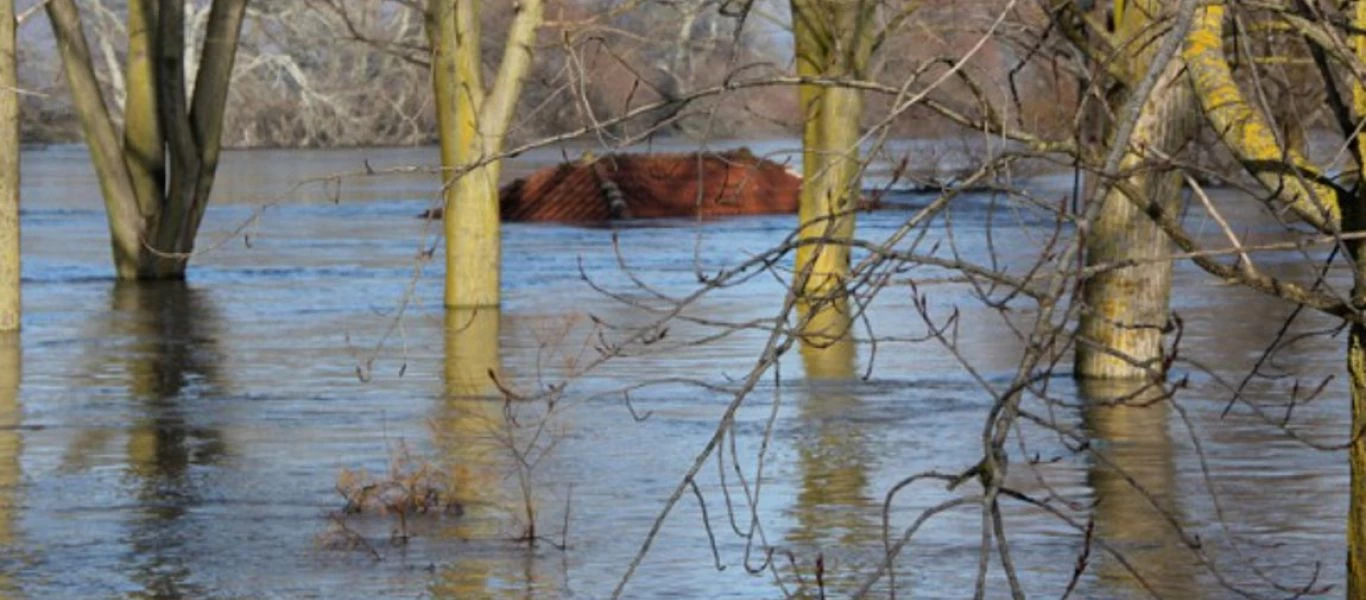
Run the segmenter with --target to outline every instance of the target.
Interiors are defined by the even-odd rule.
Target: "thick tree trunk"
[[[466,171],[459,181],[447,189],[445,228],[447,243],[447,256],[446,305],[453,308],[496,307],[500,301],[501,269],[501,244],[497,181],[499,169],[490,164]]]
[[[166,150],[171,163],[170,177],[160,211],[149,221],[148,234],[150,245],[156,251],[145,257],[140,277],[146,279],[166,279],[183,277],[188,257],[179,256],[181,249],[177,243],[182,229],[188,225],[189,213],[195,201],[193,190],[197,189],[200,170],[199,150],[195,133],[190,126],[188,101],[186,95],[186,76],[184,72],[184,2],[180,0],[162,0],[157,13],[156,97],[160,130],[165,133]]]
[[[1243,97],[1223,49],[1223,33],[1228,8],[1218,3],[1200,8],[1184,52],[1193,86],[1205,113],[1227,147],[1268,192],[1272,199],[1324,233],[1366,231],[1366,198],[1340,196],[1334,188],[1322,183],[1319,170],[1293,148],[1283,148],[1260,112]],[[1350,504],[1347,519],[1347,598],[1366,597],[1366,435],[1366,327],[1352,323],[1349,333],[1346,365],[1351,393],[1351,427],[1349,432]],[[1366,256],[1361,240],[1346,240],[1345,244],[1355,266],[1352,303],[1359,310],[1366,309]],[[1366,88],[1359,82],[1353,82],[1353,117],[1359,120],[1366,116]],[[1366,3],[1358,2],[1355,7],[1354,26],[1358,32],[1366,23]],[[1366,59],[1366,36],[1356,35],[1353,39],[1358,57]],[[1353,141],[1361,149],[1366,148],[1366,140],[1358,134]]]
[[[109,223],[116,276],[122,279],[138,278],[143,251],[141,242],[145,224],[124,159],[120,142],[105,105],[93,68],[89,50],[74,0],[51,0],[46,7],[67,78],[73,104],[79,118],[95,172],[99,181]]]
[[[20,335],[15,332],[0,333],[0,544],[10,545],[23,543],[19,538],[19,504],[22,500],[21,489],[23,482],[21,461],[23,441],[23,434],[20,428],[23,412],[23,408],[20,402],[20,387],[22,379],[22,351]],[[12,574],[0,575],[0,593],[8,597],[22,597]],[[10,0],[2,0],[6,4],[10,4]]]
[[[1348,582],[1347,598],[1366,597],[1366,332],[1366,326],[1354,323],[1350,328],[1347,359],[1351,398],[1351,444],[1349,448],[1350,483],[1350,500],[1348,522],[1348,556],[1347,560]],[[1346,245],[1354,263],[1354,285],[1352,295],[1353,306],[1359,311],[1366,309],[1366,242],[1351,239]],[[1340,207],[1343,220],[1343,229],[1354,232],[1366,230],[1366,189],[1359,186],[1357,198],[1343,198],[1346,205]],[[1353,117],[1359,122],[1366,117],[1366,88],[1359,79],[1353,79]],[[1366,2],[1356,2],[1353,25],[1359,30],[1366,25]],[[1356,35],[1353,39],[1357,59],[1366,59],[1366,35]],[[1366,139],[1358,132],[1355,137],[1358,153],[1366,149]]]
[[[446,259],[445,305],[451,307],[495,306],[499,303],[501,243],[495,178],[491,194],[486,183],[488,171],[474,166],[480,160],[479,115],[484,97],[480,67],[479,4],[463,0],[434,0],[431,12],[432,40],[436,55],[433,72],[439,126],[444,184]]]
[[[53,0],[47,6],[72,94],[103,195],[110,226],[116,273],[120,279],[182,279],[209,196],[220,150],[227,91],[248,0],[215,0],[211,9],[193,99],[187,98],[184,64],[184,3],[180,0],[132,0],[128,15],[129,44],[125,122],[122,145],[105,105],[95,77],[78,12],[73,0]]]
[[[210,197],[221,144],[223,115],[242,22],[246,13],[247,0],[216,0],[210,10],[193,98],[187,97],[187,77],[185,72],[184,5],[180,0],[164,0],[158,11],[158,114],[172,168],[161,210],[150,229],[154,251],[144,262],[143,278],[182,278]]]
[[[138,201],[139,211],[144,219],[156,214],[164,194],[163,183],[165,175],[164,140],[158,116],[157,91],[157,21],[156,0],[131,0],[128,4],[128,50],[125,69],[124,144],[125,160]]]
[[[1163,335],[1167,325],[1171,284],[1170,241],[1162,229],[1135,206],[1118,186],[1109,187],[1084,239],[1087,267],[1128,260],[1142,261],[1140,265],[1105,271],[1086,280],[1083,291],[1085,309],[1081,315],[1074,373],[1080,378],[1126,379],[1162,377]],[[1159,154],[1145,151],[1150,148],[1168,156],[1177,154],[1194,134],[1198,126],[1196,101],[1180,61],[1174,60],[1162,70],[1158,84],[1143,107],[1130,140],[1114,140],[1112,131],[1106,138],[1107,144],[1126,143],[1133,149],[1123,159],[1120,171],[1131,172],[1124,187],[1137,191],[1172,213],[1180,209],[1182,181],[1178,172],[1161,168]],[[1118,36],[1148,50],[1129,60],[1124,87],[1132,90],[1147,71],[1157,43],[1144,43],[1140,36],[1147,35],[1162,6],[1132,7],[1125,11]],[[1112,103],[1112,115],[1129,100],[1123,92]],[[1094,189],[1098,183],[1092,182],[1087,189]]]
[[[799,207],[800,238],[804,243],[797,249],[795,286],[799,295],[799,310],[805,315],[826,310],[847,312],[844,290],[850,274],[849,244],[855,229],[854,215],[861,186],[859,147],[863,103],[861,91],[847,87],[802,85],[798,91],[803,114],[803,182]],[[861,77],[871,53],[871,36],[861,29],[871,20],[873,5],[831,0],[791,0],[797,74],[803,77]],[[808,324],[818,325],[825,317],[808,318]],[[807,340],[816,343],[827,343],[831,340]]]
[[[19,141],[18,122],[19,108],[16,45],[16,24],[13,0],[0,0],[0,150],[0,240],[0,333],[20,329],[21,305],[20,278],[19,175]]]
[[[500,304],[501,250],[498,189],[502,161],[491,159],[502,152],[504,140],[532,59],[532,46],[543,17],[543,0],[522,0],[510,27],[503,56],[491,90],[484,90],[481,71],[479,12],[480,4],[477,0],[430,0],[427,24],[435,56],[433,63],[433,80],[441,145],[446,253],[445,306],[455,308],[490,307]]]
[[[816,117],[805,125],[807,130],[815,130],[804,134],[804,154],[812,158],[811,162],[804,162],[803,182],[799,207],[800,236],[804,240],[826,240],[831,243],[804,244],[798,248],[796,268],[801,286],[802,307],[809,310],[824,306],[843,311],[845,302],[843,294],[850,272],[850,247],[855,225],[855,209],[860,186],[860,162],[858,148],[862,102],[858,91],[845,88],[825,88],[811,101],[806,114]]]
[[[1110,187],[1085,239],[1087,267],[1135,259],[1143,264],[1103,272],[1085,281],[1083,293],[1085,308],[1080,322],[1075,371],[1082,378],[1127,379],[1160,377],[1171,284],[1170,241],[1160,227],[1138,209],[1118,187]],[[1174,61],[1166,70],[1142,112],[1129,144],[1139,148],[1154,148],[1168,154],[1176,154],[1197,128],[1194,99],[1179,62]],[[1160,204],[1167,212],[1174,213],[1180,209],[1182,183],[1179,173],[1144,169],[1143,162],[1154,158],[1131,152],[1121,164],[1121,170],[1139,170],[1127,178],[1128,186]]]
[[[446,397],[452,400],[503,399],[494,378],[501,376],[500,329],[500,311],[494,308],[447,310],[445,322],[445,369]]]
[[[1349,450],[1350,482],[1350,502],[1347,523],[1348,550],[1347,559],[1347,598],[1361,598],[1366,592],[1366,327],[1355,323],[1350,329],[1347,357],[1347,367],[1350,385],[1351,413],[1351,442]],[[1362,276],[1358,268],[1358,277]]]
[[[198,62],[190,108],[190,122],[199,145],[200,174],[197,187],[194,191],[194,203],[189,213],[188,225],[182,228],[179,243],[183,252],[190,252],[209,201],[221,153],[224,117],[241,31],[248,5],[248,0],[216,0],[210,9],[205,30],[202,53]]]

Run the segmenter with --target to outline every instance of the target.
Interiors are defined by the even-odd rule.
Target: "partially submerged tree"
[[[104,199],[111,235],[116,275],[121,279],[182,279],[210,196],[221,149],[223,117],[240,30],[249,0],[213,0],[196,73],[185,73],[185,55],[188,50],[185,40],[185,3],[180,0],[135,0],[128,3],[128,50],[124,76],[126,95],[121,140],[98,83],[75,0],[53,0],[46,5],[75,106]],[[186,88],[191,74],[194,86],[192,97]]]
[[[13,0],[0,0],[0,332],[16,330],[20,327],[21,304],[20,283],[19,175],[19,100],[17,70],[16,19]]]
[[[1273,214],[1285,217],[1285,228],[1301,240],[1297,248],[1327,241],[1333,249],[1324,256],[1305,255],[1305,260],[1326,262],[1318,276],[1309,282],[1279,277],[1259,268],[1240,236],[1234,232],[1214,205],[1205,200],[1205,210],[1231,244],[1232,262],[1216,259],[1184,226],[1178,212],[1165,196],[1146,193],[1139,187],[1118,184],[1133,213],[1155,224],[1199,267],[1214,276],[1340,319],[1347,332],[1347,369],[1351,419],[1348,448],[1350,468],[1350,505],[1347,523],[1347,598],[1366,596],[1366,440],[1361,433],[1366,429],[1366,314],[1366,186],[1328,177],[1329,168],[1308,159],[1303,132],[1310,115],[1297,115],[1268,104],[1264,78],[1235,76],[1235,67],[1248,69],[1247,62],[1273,62],[1276,57],[1240,56],[1236,62],[1226,54],[1226,36],[1231,30],[1241,43],[1245,30],[1228,25],[1249,22],[1252,14],[1235,15],[1232,6],[1213,2],[1178,17],[1193,20],[1181,57],[1166,68],[1182,63],[1196,100],[1221,141],[1260,187],[1260,196]],[[1268,30],[1286,32],[1312,56],[1328,104],[1345,143],[1341,144],[1359,172],[1366,152],[1366,140],[1360,136],[1360,124],[1366,120],[1366,86],[1358,76],[1366,60],[1366,3],[1356,3],[1354,13],[1334,14],[1334,8],[1303,2],[1284,5],[1273,4],[1257,7],[1270,13]],[[1343,260],[1352,281],[1349,293],[1335,291],[1326,267]],[[1125,267],[1130,259],[1140,263],[1163,258],[1110,256],[1108,265]],[[1287,429],[1286,420],[1296,404],[1305,400],[1297,389],[1291,393],[1285,419],[1273,424]],[[1135,370],[1152,366],[1142,355],[1123,357]],[[1351,90],[1351,101],[1339,95],[1340,78]],[[1153,158],[1171,160],[1153,143]],[[1282,347],[1276,343],[1263,356],[1266,361]],[[1295,123],[1275,123],[1275,117],[1299,121]],[[1235,402],[1243,394],[1241,386],[1233,391]],[[1262,375],[1256,367],[1246,380]],[[1259,417],[1261,408],[1247,403]],[[1253,88],[1253,95],[1245,95],[1244,86]]]
[[[502,148],[524,80],[532,63],[534,39],[543,19],[543,0],[520,0],[506,38],[504,53],[494,81],[487,89],[483,83],[479,0],[429,0],[427,20],[434,57],[432,66],[442,160],[446,250],[445,306],[450,307],[498,306],[500,299],[501,246],[498,193]]]
[[[1310,162],[1301,152],[1280,140],[1259,106],[1244,98],[1224,50],[1224,29],[1232,17],[1227,6],[1215,4],[1200,9],[1185,49],[1185,59],[1201,105],[1222,140],[1255,179],[1263,185],[1273,206],[1290,212],[1320,232],[1334,236],[1350,258],[1352,286],[1349,298],[1340,298],[1318,284],[1306,286],[1271,278],[1247,260],[1216,273],[1263,291],[1344,319],[1348,328],[1347,365],[1351,402],[1350,468],[1351,502],[1348,518],[1347,597],[1366,596],[1366,436],[1366,352],[1366,258],[1361,234],[1366,231],[1366,187],[1358,182],[1351,190],[1325,177],[1325,169]],[[1318,9],[1301,4],[1296,11],[1286,10],[1283,22],[1302,35],[1307,43],[1354,71],[1366,60],[1366,37],[1360,33],[1366,25],[1366,3],[1357,3],[1351,21],[1353,47],[1349,48],[1340,33],[1330,28]],[[1334,105],[1352,109],[1339,111],[1339,124],[1359,169],[1366,152],[1366,140],[1359,135],[1359,124],[1366,120],[1366,87],[1357,76],[1351,76],[1352,102],[1339,98],[1332,69],[1324,61],[1324,85]],[[1171,232],[1176,228],[1171,213],[1149,211]]]
[[[1125,173],[1117,182],[1101,181],[1109,173],[1089,174],[1085,200],[1100,204],[1085,211],[1085,265],[1107,265],[1122,261],[1134,261],[1129,267],[1105,269],[1085,279],[1083,289],[1085,306],[1080,316],[1075,375],[1086,378],[1137,379],[1163,376],[1163,339],[1167,326],[1171,284],[1170,239],[1125,195],[1135,193],[1171,212],[1181,205],[1182,174],[1166,160],[1182,151],[1196,133],[1198,112],[1180,60],[1161,67],[1155,86],[1146,99],[1133,99],[1147,74],[1165,29],[1159,25],[1170,19],[1177,4],[1150,0],[1115,1],[1109,20],[1114,32],[1075,37],[1096,41],[1087,50],[1095,71],[1088,93],[1081,102],[1104,103],[1083,112],[1101,122],[1083,125],[1105,133],[1091,138],[1092,146],[1086,150],[1099,161],[1110,151],[1123,153],[1118,166]],[[1131,131],[1116,130],[1129,115],[1123,114],[1126,108],[1139,110]]]
[[[659,320],[629,328],[623,347],[656,348],[671,321],[747,332],[755,326],[692,310],[707,291],[741,284],[751,271],[777,265],[795,248],[804,247],[803,319],[789,298],[749,372],[726,378],[729,405],[689,471],[682,475],[658,522],[694,490],[700,468],[737,436],[736,413],[791,346],[819,331],[823,346],[803,345],[807,378],[853,373],[849,315],[823,307],[840,306],[850,288],[859,289],[861,305],[880,292],[907,293],[926,328],[903,335],[904,318],[867,317],[858,343],[940,343],[975,383],[984,413],[980,455],[950,456],[963,470],[910,473],[887,491],[879,550],[886,563],[870,565],[858,596],[884,584],[894,589],[898,557],[921,525],[937,514],[962,507],[981,511],[981,551],[975,563],[978,597],[1005,581],[1017,598],[1038,574],[1019,569],[1006,531],[1020,511],[1051,514],[1076,537],[1076,570],[1062,595],[1088,596],[1086,578],[1121,579],[1155,596],[1215,585],[1238,595],[1255,596],[1255,586],[1267,585],[1288,595],[1321,593],[1318,570],[1292,588],[1265,576],[1249,583],[1225,576],[1230,560],[1257,571],[1254,560],[1223,549],[1241,543],[1203,534],[1213,520],[1180,514],[1178,465],[1195,461],[1167,430],[1173,420],[1191,418],[1178,399],[1196,395],[1207,412],[1209,390],[1180,377],[1169,383],[1161,377],[1170,365],[1219,379],[1220,373],[1178,353],[1178,335],[1163,349],[1163,329],[1182,327],[1167,306],[1172,240],[1195,264],[1216,276],[1352,322],[1349,356],[1354,400],[1353,451],[1352,578],[1361,577],[1361,437],[1366,356],[1360,327],[1362,302],[1332,295],[1328,287],[1275,277],[1258,270],[1228,226],[1231,248],[1203,247],[1183,227],[1177,205],[1180,180],[1197,173],[1182,154],[1199,108],[1282,208],[1329,235],[1295,239],[1295,250],[1329,239],[1356,255],[1360,224],[1352,218],[1355,194],[1303,159],[1294,140],[1280,146],[1258,103],[1243,99],[1222,51],[1228,32],[1220,4],[1202,8],[1193,36],[1185,35],[1197,15],[1197,2],[1113,2],[1112,29],[1096,14],[1084,15],[1096,68],[1103,72],[1102,140],[1081,144],[1028,128],[997,107],[973,110],[912,89],[927,109],[966,129],[1016,141],[965,180],[917,211],[884,240],[839,239],[828,223],[852,224],[833,202],[858,190],[854,181],[830,188],[811,205],[826,211],[824,228],[804,216],[806,237],[705,277],[704,289],[678,300],[652,293],[668,310],[650,307]],[[895,96],[898,88],[825,68],[825,54],[842,47],[811,44],[803,100],[815,125],[806,129],[808,184],[817,191],[846,161],[858,166],[855,132],[821,151],[822,124],[843,125],[847,112],[823,110],[822,94],[852,78],[856,87]],[[1060,188],[1000,176],[1016,163],[1040,158],[1094,173],[1084,218],[1041,196]],[[1366,27],[1338,28],[1330,19],[1307,20],[1286,11],[1286,22],[1320,38],[1343,69],[1364,62],[1331,43],[1335,35],[1358,35]],[[929,491],[924,482],[949,485],[946,501],[907,515],[897,500]],[[992,239],[995,219],[1015,210],[1026,215],[1018,237]],[[1076,460],[1085,464],[1085,492],[1047,466]],[[1002,322],[981,336],[981,313],[959,312],[960,303],[999,312]],[[747,550],[772,546],[756,526],[734,529]],[[1078,386],[1055,377],[1075,349],[1080,357]],[[660,530],[653,527],[615,593],[619,596]],[[1026,50],[1056,32],[1057,21],[1035,22]],[[745,488],[745,516],[756,525],[764,505]],[[1365,92],[1360,106],[1343,124],[1350,141],[1366,110]],[[678,348],[716,338],[709,334],[684,341],[681,326],[669,334]],[[950,214],[966,204],[970,226],[954,232]],[[852,269],[847,265],[850,246],[874,257]],[[1233,312],[1216,308],[1213,326],[1222,333]],[[1051,440],[1042,451],[1025,437],[1042,429]],[[969,284],[929,301],[935,285]],[[801,6],[851,8],[856,3],[813,2]],[[831,506],[827,500],[812,500],[807,517]],[[1243,340],[1219,340],[1231,352],[1243,352]],[[630,306],[643,307],[638,298],[607,292]],[[838,370],[812,357],[839,356]],[[823,256],[842,256],[828,268],[816,263]],[[1022,63],[1038,59],[1032,50],[1016,54]],[[811,461],[803,467],[818,475],[826,466]],[[1352,583],[1348,597],[1360,596],[1363,585]],[[892,518],[905,525],[892,539]],[[1000,2],[1002,19],[1016,3]],[[814,11],[819,25],[833,13]],[[1204,210],[1222,225],[1215,206]],[[833,449],[822,443],[810,455]],[[601,348],[604,358],[621,350]]]
[[[837,241],[851,239],[854,231],[854,213],[861,185],[860,141],[863,112],[862,91],[851,86],[810,84],[798,87],[802,114],[803,184],[799,213],[801,239],[811,242],[797,249],[795,285],[805,311],[819,304],[841,313],[845,310],[843,296],[849,273],[849,245]],[[872,32],[877,3],[837,0],[791,0],[791,10],[797,76],[833,80],[858,80],[865,76],[875,40]],[[834,239],[837,243],[815,243],[824,238]],[[820,326],[820,317],[811,320],[813,325]]]

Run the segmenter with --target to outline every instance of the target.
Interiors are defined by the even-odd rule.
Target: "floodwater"
[[[20,598],[347,598],[608,597],[622,580],[675,490],[683,493],[624,588],[624,598],[759,598],[854,594],[882,561],[883,496],[901,479],[919,471],[962,472],[977,461],[990,397],[941,344],[910,341],[926,332],[905,280],[917,279],[937,319],[960,309],[959,348],[984,380],[999,390],[1011,378],[1023,348],[997,312],[982,308],[967,286],[928,269],[901,273],[868,309],[868,325],[884,342],[845,354],[787,352],[740,407],[721,449],[686,487],[683,478],[712,438],[732,396],[760,356],[783,299],[781,283],[769,273],[705,295],[660,340],[598,365],[599,353],[699,286],[697,273],[715,274],[781,242],[795,219],[781,216],[617,229],[515,224],[504,226],[504,303],[501,312],[445,313],[440,307],[442,261],[421,262],[435,231],[414,216],[433,201],[433,176],[358,177],[291,187],[312,177],[436,161],[434,149],[228,152],[187,284],[135,285],[112,281],[104,214],[82,149],[56,146],[23,154],[24,331],[0,344],[0,596]],[[1041,510],[1005,501],[1005,527],[1022,586],[1033,597],[1060,597],[1085,554],[1073,598],[1173,597],[1288,596],[1274,586],[1342,597],[1347,478],[1344,452],[1310,448],[1239,405],[1221,418],[1229,394],[1184,361],[1192,382],[1173,405],[1105,410],[1077,408],[1078,397],[1123,394],[1123,390],[1077,389],[1065,372],[1049,381],[1049,391],[1070,405],[1026,407],[1092,439],[1101,456],[1070,451],[1057,435],[1023,426],[1024,448],[1012,442],[1012,485],[1038,498],[1052,491],[1075,506],[1053,501],[1091,536]],[[1181,267],[1175,306],[1185,323],[1181,354],[1236,382],[1270,342],[1289,307]],[[895,564],[897,590],[918,598],[970,598],[976,578],[983,523],[972,505],[943,512],[920,529]],[[1046,239],[1045,224],[1015,206],[968,194],[952,211],[953,243],[965,257],[985,262],[988,236],[1007,264],[1017,264]],[[462,509],[441,515],[341,514],[343,471],[385,476],[394,462],[407,473],[427,468]],[[1304,338],[1265,368],[1285,377],[1253,382],[1248,398],[1281,416],[1296,381],[1310,388],[1342,366],[1341,338]],[[1296,406],[1289,428],[1319,445],[1342,444],[1348,435],[1344,384],[1338,376],[1316,401]],[[890,506],[895,536],[927,508],[974,491],[925,482],[902,490]],[[880,240],[930,198],[907,196],[907,207],[859,217],[861,237]],[[490,371],[512,395],[558,390],[554,403],[491,401]],[[1070,191],[1070,177],[1029,182],[1039,199],[1053,203]],[[1257,210],[1231,205],[1230,218],[1247,232],[1271,232]],[[559,150],[523,156],[508,168],[513,174],[558,158]],[[1008,585],[994,555],[986,597],[1007,597]],[[1293,257],[1265,265],[1275,274],[1312,275]],[[949,245],[940,220],[920,249]],[[1205,567],[1175,533],[1173,522],[1199,544]],[[1309,315],[1293,326],[1303,332],[1330,324]],[[538,544],[524,543],[532,505]],[[874,596],[886,596],[886,578],[872,585]],[[1135,567],[1142,583],[1101,542]]]

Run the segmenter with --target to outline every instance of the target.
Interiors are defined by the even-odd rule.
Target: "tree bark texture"
[[[20,184],[19,161],[19,103],[17,73],[16,22],[13,0],[0,0],[0,149],[0,213],[0,332],[19,330],[21,321],[19,191]]]
[[[1101,272],[1085,281],[1083,287],[1084,309],[1080,317],[1075,373],[1080,378],[1135,379],[1162,377],[1163,337],[1167,324],[1171,284],[1170,241],[1161,228],[1124,195],[1131,189],[1173,213],[1180,209],[1182,184],[1180,172],[1163,166],[1161,156],[1177,155],[1194,135],[1199,124],[1197,106],[1180,60],[1172,60],[1162,71],[1157,84],[1143,106],[1130,139],[1116,140],[1112,130],[1105,137],[1105,144],[1129,144],[1120,166],[1126,186],[1109,186],[1085,233],[1085,258],[1087,267],[1134,259],[1143,264]],[[1116,37],[1118,46],[1139,49],[1119,66],[1121,93],[1111,94],[1109,114],[1118,113],[1149,69],[1158,43],[1151,39],[1157,20],[1163,16],[1163,3],[1150,1],[1118,3]],[[1093,175],[1087,189],[1094,189],[1099,184]]]
[[[1341,193],[1322,178],[1322,169],[1311,163],[1294,148],[1283,148],[1263,115],[1248,102],[1235,80],[1224,49],[1223,30],[1229,16],[1227,6],[1216,2],[1200,9],[1184,51],[1193,87],[1205,113],[1223,141],[1248,172],[1260,182],[1274,203],[1290,210],[1323,233],[1366,231],[1366,199]],[[1347,598],[1366,596],[1366,435],[1366,327],[1354,322],[1349,329],[1346,365],[1350,388],[1351,420],[1349,454],[1350,476],[1350,503],[1348,515]],[[1343,241],[1354,265],[1352,303],[1356,312],[1366,308],[1366,273],[1362,240],[1348,239]],[[1359,121],[1366,116],[1366,90],[1359,81],[1353,81],[1353,118]],[[1353,25],[1358,33],[1366,22],[1366,3],[1359,2],[1354,6]],[[1366,57],[1366,36],[1357,33],[1352,40],[1358,58]],[[1358,150],[1366,147],[1366,140],[1354,135]]]
[[[847,311],[845,289],[850,273],[850,241],[854,235],[855,213],[861,189],[860,143],[863,100],[860,90],[837,86],[802,85],[797,89],[803,114],[803,181],[799,208],[800,238],[805,242],[797,250],[794,285],[799,296],[799,310],[805,315],[826,310]],[[864,76],[872,49],[872,37],[868,30],[876,4],[843,0],[791,0],[797,74],[804,77],[855,78]],[[818,316],[807,320],[810,325],[827,320]]]
[[[122,142],[98,86],[78,10],[73,0],[52,0],[46,7],[57,41],[68,83],[106,206],[116,274],[120,279],[182,279],[209,199],[221,146],[223,117],[239,35],[249,0],[215,0],[211,8],[192,99],[186,92],[189,75],[184,72],[186,45],[184,38],[185,6],[181,0],[131,0],[128,11],[129,50],[125,67],[126,97]]]
[[[433,49],[433,80],[441,147],[446,248],[445,306],[453,308],[491,307],[500,304],[501,250],[498,187],[502,161],[494,158],[503,151],[504,140],[533,57],[533,45],[543,18],[544,0],[521,0],[509,29],[503,57],[491,88],[484,89],[481,72],[479,0],[430,0],[427,21]]]

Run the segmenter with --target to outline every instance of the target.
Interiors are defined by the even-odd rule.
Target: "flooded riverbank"
[[[524,224],[505,225],[503,310],[462,317],[440,309],[441,264],[419,259],[436,231],[414,216],[431,204],[437,182],[429,175],[346,179],[338,188],[316,184],[290,191],[299,180],[347,171],[436,162],[434,149],[228,152],[215,205],[210,207],[188,283],[137,286],[113,282],[103,210],[82,149],[55,147],[23,155],[24,332],[0,341],[0,586],[6,597],[606,597],[625,573],[664,504],[712,435],[728,400],[727,389],[756,362],[769,333],[756,327],[693,345],[721,329],[700,321],[675,322],[657,348],[576,375],[617,332],[596,326],[646,323],[659,303],[630,280],[636,275],[663,295],[682,297],[698,287],[697,272],[714,273],[779,244],[795,224],[792,215],[613,229]],[[940,346],[889,342],[828,361],[788,353],[739,410],[721,476],[712,461],[679,504],[626,589],[626,597],[777,597],[796,588],[788,556],[808,578],[819,555],[832,596],[854,592],[882,558],[882,497],[899,479],[923,469],[962,472],[980,456],[981,423],[990,399]],[[1098,534],[1125,548],[1153,588],[1176,598],[1224,598],[1231,592],[1167,535],[1155,501],[1201,538],[1223,579],[1269,591],[1263,576],[1291,587],[1342,582],[1347,481],[1345,455],[1308,449],[1238,409],[1221,419],[1227,396],[1200,378],[1175,410],[1124,415],[1076,410],[1055,417],[1092,435],[1158,499],[1143,498],[1044,432],[1031,432],[1029,452],[1059,460],[1037,466],[1058,493],[1087,506]],[[391,517],[359,519],[356,529],[377,552],[331,549],[324,541],[344,500],[336,488],[343,469],[384,473],[399,446],[451,472],[465,514],[421,520],[407,545],[390,544]],[[1236,375],[1252,364],[1289,308],[1237,287],[1221,286],[1184,265],[1178,271],[1176,309],[1185,319],[1187,352]],[[931,521],[898,564],[898,583],[924,599],[970,597],[978,560],[980,513],[965,507]],[[1084,536],[1043,512],[1014,505],[1007,512],[1014,557],[1030,595],[1055,598],[1068,585]],[[1010,378],[1023,347],[963,283],[926,286],[935,310],[963,309],[961,346],[990,382]],[[482,400],[491,369],[509,390],[531,395],[574,374],[536,444],[520,447],[500,434],[501,403]],[[989,198],[973,196],[953,213],[961,252],[985,258],[987,226],[997,247],[1024,253],[1042,243],[1031,222],[991,216]],[[752,323],[778,315],[784,289],[770,276],[711,293],[689,313],[717,323]],[[1346,440],[1345,384],[1334,380],[1321,400],[1296,409],[1299,434],[1328,445]],[[869,325],[886,336],[924,333],[908,290],[892,288],[869,307]],[[1096,550],[1076,597],[1143,597],[1143,590],[1113,559]],[[1309,379],[1339,372],[1341,346],[1318,341],[1276,368]],[[751,528],[733,461],[750,477],[766,442],[757,534],[749,543],[735,532]],[[927,485],[899,495],[891,520],[902,528],[921,510],[964,493]],[[859,216],[860,236],[880,240],[930,197],[907,196],[901,208]],[[526,531],[525,488],[536,506],[537,534],[568,548],[516,542]],[[1030,182],[1040,198],[1070,194],[1070,175]],[[1077,390],[1061,375],[1051,391],[1072,398],[1106,390]],[[519,160],[513,174],[560,158],[548,152]],[[1279,402],[1286,390],[1267,384],[1254,400]],[[770,546],[784,578],[759,570]],[[527,424],[539,419],[539,405],[517,408]],[[592,282],[634,300],[626,304],[588,285]],[[1217,507],[1201,464],[1201,452],[1213,475]],[[263,201],[272,205],[243,230]]]

